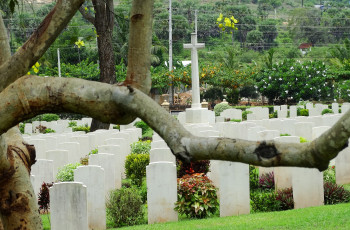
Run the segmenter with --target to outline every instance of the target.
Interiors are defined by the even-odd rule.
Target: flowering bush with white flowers
[[[298,102],[300,100],[323,100],[332,99],[335,97],[334,92],[334,76],[329,71],[324,63],[320,61],[307,61],[303,62],[293,59],[289,59],[281,62],[273,64],[271,68],[264,68],[255,75],[257,83],[258,89],[264,96],[268,97],[271,103],[274,99],[294,101]]]

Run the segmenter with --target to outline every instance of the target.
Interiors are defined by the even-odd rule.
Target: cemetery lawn
[[[217,217],[199,220],[181,220],[178,222],[167,223],[163,224],[143,225],[120,228],[117,229],[133,229],[162,230],[167,229],[172,230],[177,229],[181,230],[204,229],[212,230],[213,229],[266,229],[333,229],[350,229],[350,203],[345,204],[331,205],[315,207],[277,212],[256,213],[248,215],[237,216],[221,218]]]

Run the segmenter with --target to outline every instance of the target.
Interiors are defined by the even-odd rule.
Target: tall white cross
[[[184,49],[191,49],[191,69],[192,89],[192,103],[191,108],[201,108],[200,99],[199,79],[198,62],[198,56],[197,49],[200,49],[205,47],[205,43],[197,43],[197,34],[195,33],[191,33],[191,43],[189,44],[183,44]]]

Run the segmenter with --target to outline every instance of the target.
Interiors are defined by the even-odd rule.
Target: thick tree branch
[[[78,79],[52,78],[44,78],[32,76],[27,76],[20,79],[11,85],[0,94],[3,99],[0,103],[0,133],[4,132],[17,123],[41,113],[48,112],[71,112],[84,114],[105,122],[116,123],[127,123],[131,120],[118,120],[120,116],[128,114],[137,116],[149,124],[167,143],[177,157],[190,161],[195,160],[210,159],[242,162],[266,167],[277,166],[291,166],[326,169],[330,160],[334,158],[339,152],[347,146],[347,142],[350,135],[350,110],[345,114],[335,125],[319,138],[310,143],[296,144],[276,143],[272,141],[266,142],[254,142],[237,139],[196,137],[183,128],[181,124],[149,97],[138,90],[131,87],[118,86]]]
[[[79,9],[79,12],[82,14],[83,18],[87,20],[94,25],[95,23],[95,17],[90,14],[87,12],[86,12],[84,7],[82,5]]]
[[[84,1],[85,0],[58,0],[55,7],[51,11],[28,40],[7,62],[0,66],[0,91],[1,91],[17,79],[26,74],[29,68],[36,63],[66,26]]]
[[[130,15],[130,31],[129,38],[128,61],[128,66],[126,80],[121,84],[125,86],[130,85],[138,89],[147,94],[148,94],[151,88],[151,79],[150,75],[151,57],[152,30],[153,0],[133,0],[132,8]]]
[[[34,192],[31,183],[29,174],[31,166],[35,161],[35,151],[34,146],[31,146],[25,143],[19,130],[16,126],[0,136],[0,195],[0,216],[1,218],[0,229],[29,229],[33,229],[38,230],[42,229],[41,219],[39,214]],[[0,42],[0,65],[2,64],[11,58],[10,47],[8,42],[6,30],[3,24],[1,15],[0,17],[0,37],[3,36]]]
[[[7,31],[6,29],[2,18],[0,14],[0,48],[1,46],[0,53],[0,65],[4,63],[11,57],[11,53],[9,43],[8,37],[6,31]]]

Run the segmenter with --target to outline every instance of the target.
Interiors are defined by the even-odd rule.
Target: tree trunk
[[[140,90],[146,94],[150,93],[151,85],[151,78],[150,74],[151,58],[152,30],[153,0],[133,0],[130,18],[129,50],[128,51],[128,64],[126,80],[120,85],[128,86],[126,85],[132,86]]]
[[[8,132],[1,135],[0,140],[0,214],[1,220],[0,225],[0,229],[42,229],[41,219],[39,214],[35,196],[30,179],[30,170],[31,166],[35,161],[35,151],[34,146],[31,146],[25,143],[19,131],[18,127],[13,127]],[[11,58],[10,48],[5,27],[1,16],[0,19],[0,66]]]
[[[95,12],[95,16],[94,25],[96,29],[97,35],[98,50],[100,67],[100,82],[112,84],[116,83],[115,65],[115,61],[112,42],[114,22],[114,11],[113,0],[109,0],[105,1],[94,0],[93,3]],[[109,124],[101,122],[93,118],[90,131],[94,131],[98,129],[109,129]]]

